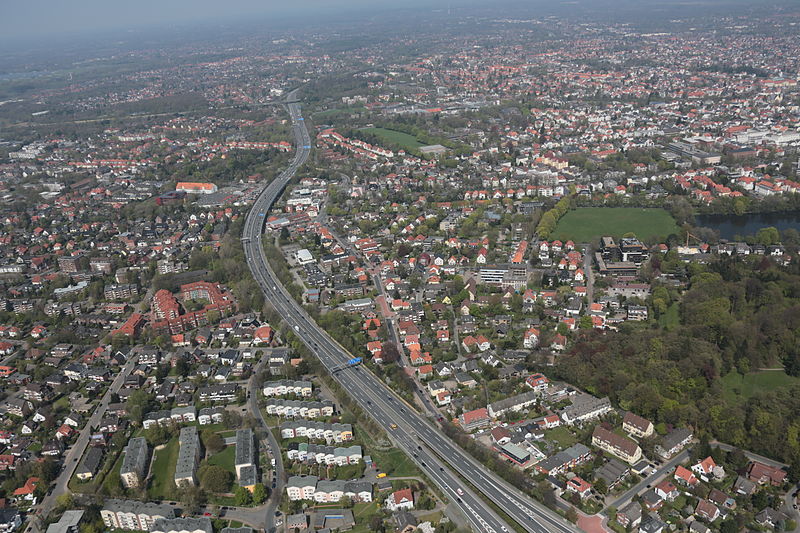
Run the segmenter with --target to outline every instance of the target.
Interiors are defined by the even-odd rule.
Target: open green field
[[[223,450],[208,458],[208,464],[210,465],[219,466],[235,474],[235,445],[228,445]]]
[[[580,208],[569,211],[561,218],[552,234],[553,238],[561,240],[572,240],[578,243],[590,242],[592,239],[606,235],[617,237],[629,232],[635,233],[638,238],[644,240],[655,236],[662,239],[673,233],[678,233],[679,229],[671,215],[665,209],[621,208]]]
[[[407,150],[416,150],[425,145],[421,143],[413,136],[403,132],[377,127],[370,128],[364,128],[361,130],[375,135],[384,139],[388,142],[396,144]]]
[[[730,372],[722,378],[723,393],[726,399],[733,401],[745,401],[758,392],[790,387],[796,384],[800,384],[800,378],[789,376],[782,370],[765,370],[756,372],[749,373],[744,376],[735,371]]]
[[[151,468],[151,479],[148,492],[150,499],[160,500],[169,499],[168,495],[170,490],[174,485],[174,476],[179,447],[178,438],[173,438],[166,444],[164,448],[156,451]]]

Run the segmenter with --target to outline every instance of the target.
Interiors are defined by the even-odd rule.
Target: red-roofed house
[[[690,468],[696,474],[704,481],[708,481],[708,477],[712,475],[716,466],[717,466],[714,460],[710,455]]]
[[[273,337],[274,333],[273,329],[268,325],[264,325],[259,327],[255,330],[253,339],[255,343],[268,343],[272,342]]]
[[[698,503],[695,510],[695,514],[711,522],[715,520],[720,516],[720,512],[718,507],[713,503],[705,499],[701,499]]]
[[[535,391],[542,392],[548,388],[549,384],[549,379],[541,373],[535,373],[526,378],[525,383]]]
[[[465,431],[472,431],[487,426],[490,422],[490,418],[488,414],[487,408],[481,408],[463,413],[459,418],[459,423]]]
[[[680,493],[672,482],[668,480],[664,480],[655,486],[654,489],[657,495],[664,500],[673,501]]]
[[[23,486],[16,489],[13,493],[14,496],[20,498],[30,501],[34,499],[33,493],[39,481],[39,477],[29,477]]]
[[[405,489],[402,489],[395,492],[388,497],[386,502],[386,506],[389,511],[396,511],[402,509],[410,510],[414,508],[414,499],[412,491],[409,487]]]
[[[532,349],[539,345],[540,333],[538,329],[534,328],[530,328],[525,332],[524,337],[523,344],[524,348],[528,349]]]
[[[676,480],[688,486],[694,486],[698,484],[699,480],[695,477],[694,473],[682,466],[678,465],[675,470],[674,477]]]
[[[584,480],[577,475],[566,482],[566,490],[569,492],[573,492],[578,494],[582,499],[589,495],[591,490],[592,485]]]
[[[0,455],[0,471],[3,471],[15,468],[15,456],[10,454],[6,454],[4,455]]]
[[[55,435],[59,440],[64,439],[68,439],[76,431],[71,426],[64,424],[56,431]]]

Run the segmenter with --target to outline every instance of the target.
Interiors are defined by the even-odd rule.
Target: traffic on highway
[[[316,356],[331,374],[386,431],[395,442],[463,513],[475,531],[510,532],[510,527],[475,491],[479,491],[527,531],[541,533],[578,531],[570,522],[531,499],[487,469],[444,435],[444,433],[406,403],[363,365],[352,363],[355,358],[319,327],[300,305],[295,302],[277,279],[268,263],[260,240],[268,212],[298,169],[309,158],[311,141],[295,97],[296,90],[289,93],[287,107],[290,114],[297,148],[292,164],[265,188],[256,200],[246,219],[242,239],[248,266],[268,301]]]

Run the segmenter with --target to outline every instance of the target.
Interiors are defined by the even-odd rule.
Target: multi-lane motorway
[[[295,156],[288,168],[267,186],[256,200],[246,219],[242,239],[249,268],[270,303],[292,329],[366,412],[370,414],[391,436],[398,447],[408,454],[428,477],[460,508],[475,531],[494,532],[511,531],[511,527],[454,472],[460,475],[527,531],[539,533],[553,532],[564,533],[578,531],[571,523],[531,499],[487,469],[449,439],[436,427],[407,404],[364,366],[346,367],[352,355],[325,333],[280,284],[268,263],[261,242],[261,237],[268,212],[298,168],[307,160],[310,152],[310,138],[295,98],[296,90],[288,94],[287,105],[297,146]]]

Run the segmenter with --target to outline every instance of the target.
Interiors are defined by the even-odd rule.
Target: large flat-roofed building
[[[129,440],[124,452],[123,461],[120,470],[120,474],[122,485],[126,488],[136,488],[142,485],[147,467],[148,457],[148,448],[147,443],[144,437],[136,437]]]
[[[527,265],[523,264],[499,264],[481,266],[477,272],[478,280],[483,284],[516,290],[526,286],[528,279],[528,272]]]
[[[213,527],[210,519],[205,517],[200,518],[183,518],[161,519],[155,521],[150,531],[152,533],[213,533]]]
[[[168,505],[130,500],[108,499],[101,510],[101,517],[108,528],[149,531],[157,519],[169,519],[174,518],[174,508]]]
[[[252,429],[239,429],[236,433],[235,466],[238,485],[252,490],[256,483],[257,476],[256,467],[254,463],[254,442]]]
[[[78,527],[84,513],[84,510],[68,510],[63,513],[58,522],[49,525],[45,533],[77,533],[79,529]]]
[[[191,194],[212,194],[218,191],[217,185],[212,183],[190,182],[177,182],[175,191],[182,191]]]
[[[181,429],[179,440],[180,447],[176,464],[174,479],[175,483],[178,487],[197,484],[196,475],[196,471],[200,458],[200,443],[196,426],[189,426]]]

